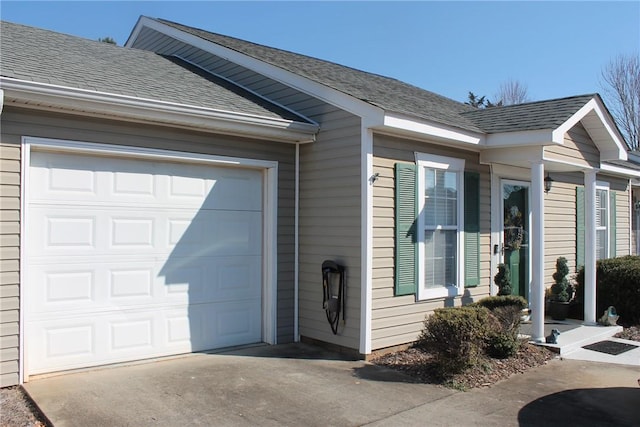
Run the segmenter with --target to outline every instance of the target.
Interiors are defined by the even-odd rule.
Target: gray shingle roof
[[[3,21],[0,24],[0,75],[11,78],[100,92],[164,101],[185,105],[203,107],[238,113],[252,114],[264,117],[303,121],[297,116],[231,84],[208,74],[177,59],[164,57],[152,52],[122,47]]]
[[[589,101],[599,95],[593,94],[556,99],[508,106],[478,109],[469,112],[461,113],[464,117],[473,122],[486,133],[512,132],[519,131],[550,129],[555,129],[567,120]]]
[[[239,52],[309,79],[391,112],[401,113],[474,132],[482,131],[475,123],[460,114],[475,109],[470,106],[403,82],[390,78],[307,56],[261,45],[195,28],[158,18],[157,21],[203,39]]]

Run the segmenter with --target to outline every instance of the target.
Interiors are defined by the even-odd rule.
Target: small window
[[[425,299],[460,295],[463,288],[464,267],[462,238],[463,224],[463,188],[464,160],[446,157],[417,154],[418,174],[418,257],[419,261],[418,288],[418,299]]]
[[[609,192],[608,188],[598,186],[596,189],[596,246],[596,259],[604,259],[609,257]]]

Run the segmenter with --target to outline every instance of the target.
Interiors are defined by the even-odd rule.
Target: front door
[[[529,292],[529,261],[530,257],[529,242],[530,219],[529,202],[529,195],[530,183],[503,179],[502,184],[502,219],[503,229],[502,238],[503,258],[502,262],[508,266],[511,272],[512,294],[521,296],[528,300]]]

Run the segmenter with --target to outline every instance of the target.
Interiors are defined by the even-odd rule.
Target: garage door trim
[[[189,153],[168,150],[134,147],[35,137],[22,137],[21,212],[20,259],[20,295],[26,296],[20,299],[20,383],[29,379],[29,368],[26,364],[25,347],[26,305],[28,305],[26,287],[29,282],[28,271],[27,229],[29,210],[29,195],[31,152],[35,150],[40,151],[98,156],[121,157],[137,160],[151,160],[189,164],[209,165],[219,167],[223,166],[259,170],[263,170],[263,260],[262,264],[263,274],[263,299],[262,334],[264,342],[276,345],[277,315],[277,204],[278,161],[272,161]]]

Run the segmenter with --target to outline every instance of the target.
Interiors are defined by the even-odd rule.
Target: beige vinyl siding
[[[201,67],[247,88],[320,124],[321,129],[314,144],[302,145],[300,149],[300,185],[299,324],[301,336],[323,341],[353,349],[359,349],[360,285],[361,281],[360,266],[361,205],[360,198],[361,169],[360,164],[360,122],[359,118],[310,96],[234,63],[145,27],[137,38],[134,47],[169,55],[177,55]],[[341,326],[337,335],[333,335],[322,308],[322,288],[321,263],[330,258],[347,267],[347,280],[345,324]]]
[[[21,154],[20,145],[12,143],[2,135],[0,139],[0,387],[10,386],[18,383],[19,337],[19,253],[20,221],[20,165]]]
[[[589,136],[582,124],[578,123],[565,134],[563,146],[555,145],[544,147],[544,155],[545,159],[556,160],[563,162],[568,162],[583,167],[600,168],[600,156],[599,151]]]
[[[549,287],[553,282],[552,276],[555,271],[555,264],[558,257],[562,256],[566,258],[572,276],[576,270],[576,186],[584,187],[584,177],[583,173],[552,173],[551,175],[554,180],[552,190],[545,195],[545,286]],[[598,174],[597,181],[608,183],[611,191],[616,193],[616,254],[610,257],[629,255],[629,229],[630,225],[629,206],[629,194],[628,181],[619,178]]]
[[[278,313],[277,336],[278,342],[291,342],[293,338],[293,305],[294,248],[293,233],[294,228],[295,150],[294,145],[185,131],[172,129],[168,127],[127,124],[99,119],[81,118],[52,113],[30,112],[5,106],[1,120],[3,146],[11,147],[7,155],[17,160],[22,135],[68,140],[122,145],[265,160],[278,161],[278,273]],[[20,216],[17,203],[12,200],[6,205],[16,207],[5,211],[3,199],[2,230],[2,244],[7,241],[8,247],[2,246],[0,298],[2,302],[0,313],[1,324],[11,326],[2,330],[1,343],[1,363],[17,361],[17,328],[13,326],[18,324],[18,220]],[[3,198],[6,189],[17,184],[1,186]],[[12,188],[6,194],[13,194],[16,199],[18,193]],[[16,176],[8,180],[13,183],[20,182]],[[18,381],[15,375],[10,382]]]
[[[360,192],[361,173],[360,168],[360,119],[339,110],[323,113],[329,107],[319,105],[315,108],[307,108],[305,113],[322,124],[317,143],[301,146],[300,205],[300,335],[358,350],[360,335],[360,285],[361,281],[360,266],[361,205]],[[340,326],[337,336],[332,334],[322,306],[322,289],[321,263],[329,258],[345,266],[347,283],[346,294],[345,324]]]
[[[584,186],[584,174],[577,173],[552,173],[551,175],[554,180],[551,191],[544,194],[545,220],[545,269],[544,283],[547,288],[553,283],[553,275],[557,258],[563,255],[567,260],[571,276],[576,272],[576,186]]]
[[[419,335],[426,315],[438,308],[450,305],[451,300],[442,298],[416,302],[415,295],[394,296],[394,168],[396,162],[414,163],[414,153],[418,152],[465,159],[465,170],[480,172],[480,204],[481,238],[480,246],[481,260],[481,281],[478,287],[465,289],[465,294],[454,301],[455,305],[467,304],[488,295],[490,290],[490,181],[489,168],[479,164],[479,155],[471,151],[456,150],[437,145],[397,138],[384,135],[374,135],[374,173],[379,173],[379,179],[374,183],[373,196],[373,290],[372,317],[372,349],[374,350],[414,341]]]

